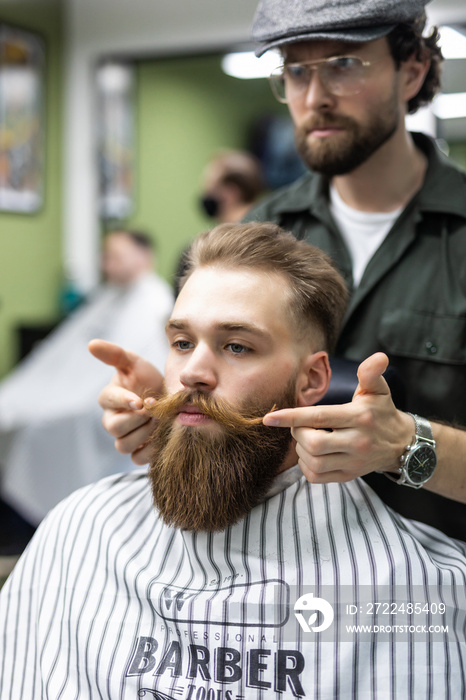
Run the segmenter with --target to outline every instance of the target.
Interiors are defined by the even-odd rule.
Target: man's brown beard
[[[360,125],[351,117],[338,116],[331,113],[323,115],[319,118],[312,117],[304,124],[296,128],[295,133],[296,146],[301,157],[309,169],[321,173],[329,178],[350,173],[363,163],[395,133],[400,117],[395,99],[387,100],[386,108],[381,107],[377,114],[373,115],[368,125]],[[345,131],[340,137],[334,140],[308,144],[308,134],[313,128],[342,127]]]
[[[264,497],[287,454],[292,439],[290,429],[266,427],[262,423],[262,418],[272,407],[271,402],[247,406],[238,411],[229,404],[199,392],[184,391],[161,398],[151,411],[159,421],[151,438],[153,454],[150,464],[150,473],[154,503],[166,524],[193,531],[220,531],[233,524],[250,512]],[[222,429],[213,431],[200,427],[183,426],[174,422],[178,413],[185,404],[194,405],[220,425]],[[294,381],[274,403],[281,408],[295,406]]]

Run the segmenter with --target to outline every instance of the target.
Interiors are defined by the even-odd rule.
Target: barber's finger
[[[138,449],[132,452],[131,457],[132,461],[138,466],[142,466],[150,462],[151,457],[152,453],[152,448],[149,443],[145,443]]]
[[[99,359],[104,362],[113,366],[117,369],[117,374],[112,379],[110,384],[114,385],[118,385],[136,393],[139,397],[146,394],[157,395],[161,393],[163,385],[163,378],[158,369],[149,362],[131,351],[125,350],[119,346],[109,342],[100,340],[92,340],[89,345],[90,351]]]
[[[135,353],[126,350],[120,346],[114,343],[99,339],[93,339],[88,343],[88,348],[92,355],[102,362],[114,367],[119,371],[126,373],[132,369],[138,357]]]
[[[103,409],[134,411],[140,410],[144,408],[143,400],[135,393],[116,384],[111,383],[103,389],[98,398],[98,402]]]
[[[115,438],[123,438],[141,427],[149,423],[152,418],[144,411],[118,411],[107,409],[103,411],[102,422],[105,429]]]
[[[368,464],[367,456],[365,451],[357,452],[353,450],[347,450],[343,444],[335,451],[331,451],[332,446],[328,445],[328,452],[324,446],[321,451],[310,451],[307,445],[297,441],[296,444],[296,451],[301,460],[312,470],[321,473],[337,469],[352,472],[363,473],[365,468]],[[366,471],[370,471],[369,467]]]
[[[366,474],[372,471],[371,467],[367,464],[367,460],[349,456],[343,453],[334,453],[326,455],[317,456],[310,454],[298,444],[296,449],[298,457],[298,464],[308,480],[314,483],[327,483],[333,481],[347,481]],[[339,477],[334,478],[337,472]]]
[[[140,427],[128,434],[115,440],[115,446],[118,451],[124,454],[131,454],[137,451],[146,444],[153,432],[155,424],[154,420],[149,420]]]
[[[263,419],[263,423],[268,426],[279,427],[306,427],[327,430],[339,428],[351,427],[353,420],[351,404],[345,404],[341,405],[300,407],[274,411],[265,415]]]
[[[314,484],[324,484],[337,482],[342,483],[353,480],[357,475],[348,473],[348,472],[341,470],[335,470],[319,473],[306,469],[299,461],[299,465],[307,481]]]
[[[353,399],[359,396],[371,394],[378,395],[390,395],[390,390],[386,381],[382,376],[387,368],[389,362],[388,357],[383,353],[379,352],[370,356],[360,364],[357,373],[359,382],[354,395]]]
[[[349,456],[357,453],[359,455],[364,454],[370,450],[371,444],[370,436],[349,428],[338,429],[333,431],[327,430],[309,428],[305,426],[291,428],[292,435],[296,442],[309,454],[315,456],[337,455],[342,454]]]

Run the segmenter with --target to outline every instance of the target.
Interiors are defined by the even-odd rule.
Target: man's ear
[[[418,94],[424,82],[427,73],[430,67],[430,59],[418,60],[414,54],[401,64],[400,68],[402,79],[402,95],[403,99],[406,103]]]
[[[331,376],[331,372],[328,355],[325,351],[320,351],[304,357],[298,374],[297,383],[297,406],[301,407],[313,405],[319,401],[327,392]]]

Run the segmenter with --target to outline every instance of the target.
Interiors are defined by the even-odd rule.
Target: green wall
[[[227,76],[221,71],[219,56],[201,56],[188,58],[157,60],[141,62],[138,67],[138,125],[139,161],[137,169],[136,210],[129,223],[152,232],[159,242],[159,272],[170,281],[180,252],[196,234],[212,226],[212,221],[201,215],[197,202],[202,171],[215,150],[222,148],[247,148],[252,125],[259,116],[265,113],[287,114],[286,108],[275,101],[266,80],[240,80]]]
[[[0,212],[0,378],[8,371],[17,359],[17,336],[15,330],[18,324],[47,322],[55,319],[58,313],[58,291],[61,281],[62,268],[61,231],[61,176],[62,94],[61,90],[62,18],[58,2],[44,3],[20,3],[0,5],[0,21],[39,33],[45,39],[46,49],[46,151],[45,194],[43,207],[38,213],[27,215]]]
[[[458,165],[464,170],[466,170],[466,141],[464,142],[457,142],[449,144],[449,157]]]

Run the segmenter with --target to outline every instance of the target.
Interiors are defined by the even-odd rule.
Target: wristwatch
[[[420,488],[430,479],[434,472],[437,464],[436,443],[433,437],[432,429],[429,420],[414,414],[408,413],[414,419],[415,425],[415,437],[413,443],[407,446],[405,451],[400,459],[400,466],[398,470],[399,476],[397,477],[388,472],[383,472],[387,477],[400,485],[405,485],[416,489]]]

